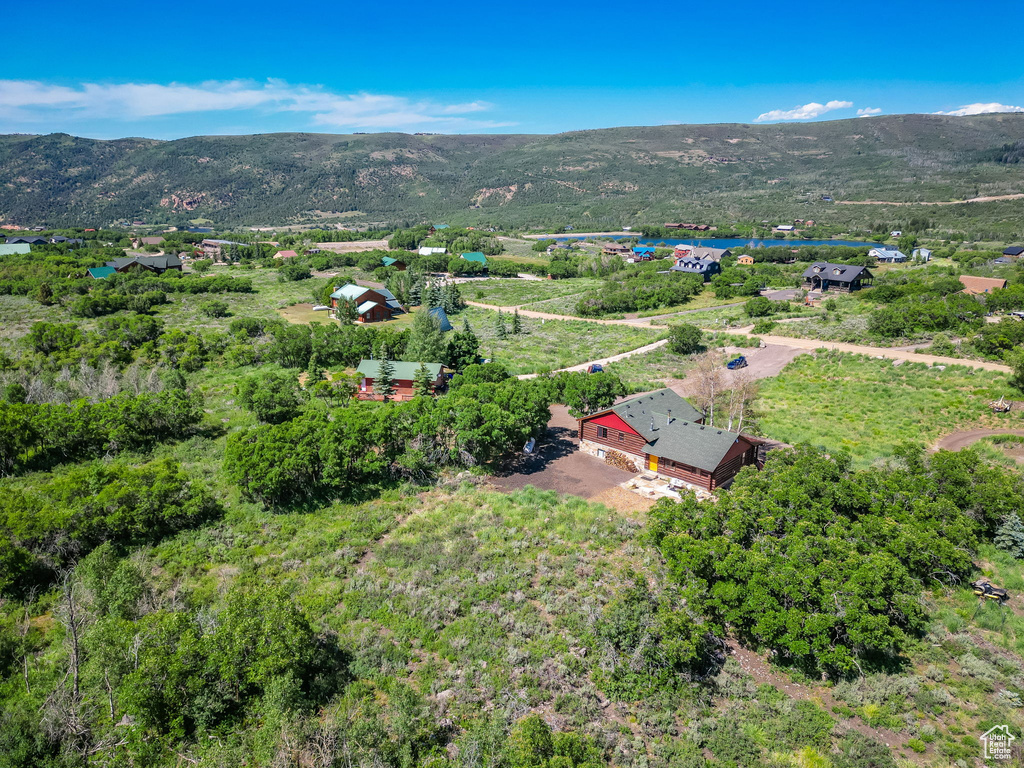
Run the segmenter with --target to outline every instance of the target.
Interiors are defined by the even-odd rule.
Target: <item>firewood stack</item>
[[[611,450],[606,453],[605,459],[606,463],[615,467],[634,474],[638,473],[639,471],[635,464],[625,455],[617,451]]]

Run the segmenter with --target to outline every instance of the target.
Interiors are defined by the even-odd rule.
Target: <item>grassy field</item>
[[[660,388],[684,378],[692,367],[692,356],[673,354],[665,345],[657,349],[606,365],[605,371],[614,373],[636,391],[643,391]]]
[[[723,299],[715,297],[714,293],[709,287],[685,304],[637,313],[639,317],[649,317],[689,310],[700,310],[728,305],[742,305],[747,299],[727,298]]]
[[[975,427],[1022,428],[1024,419],[1020,413],[992,415],[987,403],[1010,392],[1005,374],[949,365],[945,370],[914,363],[894,366],[892,361],[831,352],[801,356],[788,365],[779,376],[763,381],[756,407],[764,434],[791,444],[807,442],[827,450],[842,450],[851,454],[857,466],[865,466],[879,458],[892,455],[894,448],[907,440],[931,446],[938,437],[958,430]]]
[[[638,572],[653,595],[672,600],[659,553],[644,544],[640,520],[576,498],[528,489],[505,495],[465,486],[453,491],[406,488],[369,503],[335,504],[310,512],[267,515],[249,505],[236,504],[230,516],[199,531],[184,533],[136,555],[160,595],[181,589],[195,601],[211,598],[245,575],[284,588],[344,649],[367,711],[344,710],[348,718],[373,717],[377,728],[396,740],[413,712],[425,728],[444,717],[460,725],[454,747],[468,755],[481,744],[482,725],[496,710],[499,723],[537,711],[561,730],[589,734],[616,755],[612,765],[702,765],[702,755],[729,756],[738,737],[749,752],[767,756],[755,765],[827,767],[853,731],[868,734],[899,762],[876,761],[872,765],[945,767],[978,754],[977,736],[994,722],[1020,723],[1019,711],[1001,691],[1018,692],[1024,646],[1024,617],[978,603],[966,586],[922,595],[932,618],[921,640],[912,642],[901,667],[833,684],[770,665],[759,654],[746,652],[741,663],[731,656],[701,684],[642,695],[614,692],[610,670],[629,660],[616,655],[605,638],[622,614],[620,600]],[[1016,595],[1024,586],[1018,562],[991,547],[981,549],[982,572]],[[868,763],[835,761],[845,767]]]
[[[582,321],[540,320],[522,317],[525,334],[515,336],[510,333],[505,340],[498,339],[495,328],[497,312],[470,307],[451,319],[455,327],[461,330],[463,318],[467,319],[481,343],[480,355],[504,364],[514,374],[539,372],[571,366],[638,348],[657,340],[661,334],[660,329],[648,329],[617,325],[599,325]],[[506,327],[511,330],[511,317],[506,314]]]
[[[598,288],[602,284],[601,280],[586,278],[576,278],[556,281],[546,280],[493,279],[464,284],[460,288],[463,298],[468,300],[500,306],[519,306],[528,305],[570,295],[574,295]]]

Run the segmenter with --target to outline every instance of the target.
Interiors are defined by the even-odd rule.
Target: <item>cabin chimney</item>
[[[655,426],[655,421],[653,416],[652,414],[651,421],[651,431],[655,431],[656,427]]]
[[[671,414],[671,409],[668,409],[668,413],[667,411],[668,416],[667,421],[667,425],[671,424],[673,420]]]

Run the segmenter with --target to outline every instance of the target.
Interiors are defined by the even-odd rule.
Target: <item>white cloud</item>
[[[824,104],[813,102],[787,110],[774,110],[760,114],[754,122],[768,122],[812,119],[834,110],[851,108],[854,102],[834,100]]]
[[[1024,107],[1020,106],[1014,106],[997,103],[973,103],[975,104],[966,105],[954,110],[948,111],[941,111],[934,113],[939,115],[958,116],[966,116],[993,113],[1015,113],[1024,112]]]
[[[319,86],[293,85],[281,80],[270,79],[263,83],[248,81],[210,81],[198,84],[117,83],[109,84],[83,83],[73,87],[21,80],[0,80],[0,108],[5,114],[5,123],[30,123],[52,122],[54,118],[136,120],[173,115],[261,109],[265,113],[308,113],[310,121],[316,125],[357,128],[406,128],[420,126],[455,129],[490,128],[508,124],[463,117],[491,109],[492,105],[482,101],[448,104],[426,99],[414,101],[404,97],[369,93],[339,94]]]
[[[856,114],[861,117],[865,117],[870,116],[877,115],[881,114],[883,110],[880,108],[864,108],[858,109]]]

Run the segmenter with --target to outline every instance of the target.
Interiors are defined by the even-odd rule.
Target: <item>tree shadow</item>
[[[504,462],[495,474],[499,477],[506,477],[512,475],[533,475],[544,471],[550,463],[573,453],[577,450],[576,430],[565,427],[549,426],[542,437],[538,440],[533,454],[517,454]]]

